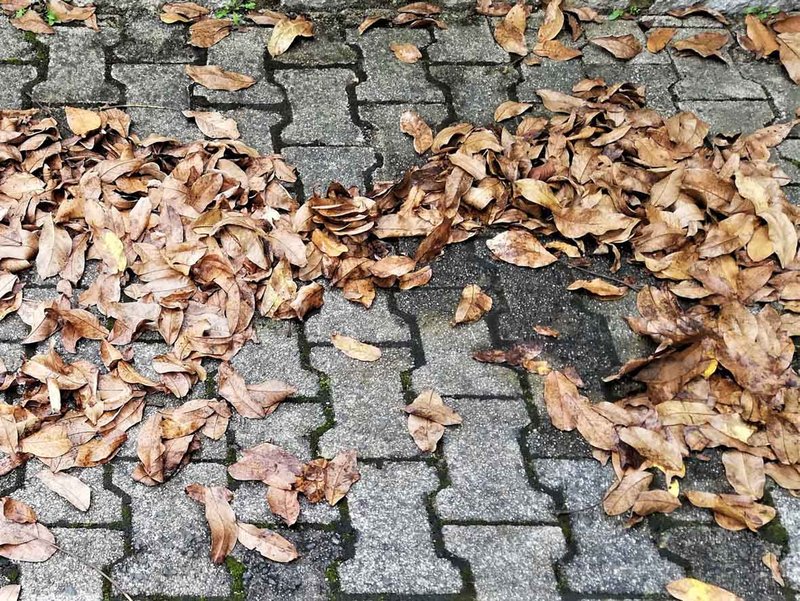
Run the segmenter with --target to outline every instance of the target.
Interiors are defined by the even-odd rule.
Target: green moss
[[[229,555],[226,559],[226,566],[230,574],[232,583],[231,588],[231,601],[244,601],[245,597],[244,580],[244,574],[246,570],[244,564]]]

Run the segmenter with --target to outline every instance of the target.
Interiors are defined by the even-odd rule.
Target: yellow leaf
[[[124,271],[127,265],[127,260],[124,251],[124,247],[122,242],[112,231],[106,231],[103,235],[102,240],[111,257],[115,260],[116,267],[118,272]]]

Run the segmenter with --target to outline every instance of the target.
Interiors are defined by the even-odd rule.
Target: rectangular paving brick
[[[358,540],[354,557],[343,562],[338,570],[342,593],[378,595],[384,593],[428,595],[457,593],[463,588],[459,572],[451,562],[435,555],[425,503],[426,496],[439,485],[433,468],[419,462],[390,462],[381,467],[361,466],[362,479],[348,494],[348,503],[351,520],[357,534]]]

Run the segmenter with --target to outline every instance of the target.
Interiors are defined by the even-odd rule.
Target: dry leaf
[[[672,39],[678,30],[672,27],[658,27],[650,30],[647,37],[647,43],[646,45],[648,52],[655,54],[663,50]]]
[[[381,358],[381,350],[377,347],[361,342],[353,338],[334,332],[331,336],[331,341],[336,348],[351,358],[366,362],[374,362]]]
[[[716,56],[722,60],[722,55],[718,54],[729,41],[729,35],[725,32],[702,32],[684,39],[678,40],[673,42],[673,47],[681,51],[691,51],[696,53],[703,57]]]
[[[666,588],[672,597],[681,601],[744,601],[744,600],[730,592],[714,585],[709,584],[693,578],[683,578],[669,583]]]
[[[408,43],[395,43],[397,42],[390,44],[390,48],[397,59],[401,62],[409,64],[415,63],[423,57],[420,51],[415,45]]]
[[[510,54],[526,55],[528,51],[525,39],[525,32],[527,25],[527,13],[525,5],[517,3],[511,8],[503,19],[496,25],[494,33],[495,39],[500,47]]]
[[[765,552],[761,559],[763,564],[770,570],[773,579],[780,587],[785,587],[785,582],[782,575],[778,557],[773,552]]]
[[[88,110],[71,107],[65,107],[65,113],[68,125],[72,132],[79,136],[83,136],[90,132],[98,130],[102,125],[102,117],[96,112]]]
[[[43,482],[45,486],[65,499],[82,512],[88,511],[91,501],[91,489],[83,482],[76,477],[62,472],[55,473],[45,467],[44,469],[37,473],[37,478]]]
[[[419,154],[423,154],[430,149],[433,141],[433,135],[431,129],[419,115],[413,111],[407,110],[402,113],[400,120],[400,130],[404,133],[412,136],[415,151]]]
[[[197,83],[209,89],[213,90],[236,91],[250,87],[255,84],[255,79],[249,76],[242,74],[223,70],[221,67],[214,65],[205,66],[191,65],[186,65],[185,70],[188,76]]]
[[[239,139],[240,135],[236,121],[231,118],[227,118],[218,112],[214,111],[196,111],[184,110],[183,115],[189,118],[194,118],[198,128],[204,135],[210,138]]]
[[[642,49],[641,43],[631,34],[617,36],[608,36],[593,38],[590,42],[608,51],[617,58],[625,60],[629,60],[641,53]]]
[[[486,243],[494,258],[512,264],[526,267],[537,268],[552,264],[558,259],[546,250],[541,244],[538,239],[528,232],[517,230],[512,230],[497,235]]]
[[[460,300],[455,312],[451,325],[474,322],[481,318],[486,313],[491,310],[493,302],[491,297],[484,293],[478,285],[472,284],[465,287],[462,291]]]
[[[566,288],[571,291],[584,290],[600,298],[611,299],[615,299],[623,297],[627,292],[628,288],[614,285],[600,278],[595,278],[591,280],[584,280],[580,279],[573,282]]]
[[[270,55],[273,57],[279,56],[287,51],[297,37],[314,37],[314,25],[304,17],[300,16],[294,19],[283,19],[276,24],[267,46]]]
[[[247,523],[238,522],[238,528],[237,533],[238,541],[245,547],[249,549],[258,551],[262,556],[272,561],[283,563],[291,562],[299,557],[296,547],[290,542],[278,534],[267,529],[263,529]]]

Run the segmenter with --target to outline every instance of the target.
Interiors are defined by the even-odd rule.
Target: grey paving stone
[[[509,55],[497,45],[486,18],[478,18],[475,22],[467,25],[457,24],[442,30],[437,29],[433,32],[436,41],[428,48],[428,55],[431,62],[454,63],[509,63]]]
[[[653,10],[654,14],[646,15],[640,19],[650,27],[665,27],[688,28],[723,28],[723,24],[709,16],[699,15],[692,15],[682,18],[673,17],[665,14],[657,14]]]
[[[113,54],[120,62],[142,63],[146,62],[159,63],[192,63],[201,56],[201,49],[187,45],[188,28],[181,24],[165,24],[158,19],[157,12],[137,10],[124,10],[119,13],[121,42],[113,48]]]
[[[296,387],[300,396],[315,396],[318,391],[318,378],[314,373],[303,368],[302,364],[296,323],[256,318],[254,324],[259,343],[247,343],[231,362],[234,368],[245,377],[246,383],[254,383],[270,379],[282,380]]]
[[[344,593],[377,595],[381,593],[414,594],[424,595],[458,593],[462,586],[458,570],[447,560],[436,556],[425,506],[425,497],[439,485],[433,467],[416,462],[390,463],[380,468],[373,466],[361,467],[362,479],[348,494],[348,503],[352,524],[358,534],[354,557],[343,562],[339,567],[340,586]]]
[[[375,180],[392,180],[400,177],[410,167],[424,163],[424,157],[417,154],[413,147],[413,141],[411,137],[401,133],[399,129],[400,117],[405,111],[410,110],[418,113],[435,132],[448,115],[445,104],[388,104],[366,105],[361,104],[358,109],[360,117],[371,126],[370,142],[382,158],[382,164],[374,173]]]
[[[105,81],[106,61],[101,35],[87,28],[69,28],[59,28],[58,35],[49,36],[47,40],[41,40],[49,45],[49,57],[47,80],[35,85],[31,94],[33,100],[45,103],[116,103],[122,98],[118,87]]]
[[[84,564],[83,558],[92,558],[103,571],[115,561],[122,557],[124,546],[124,534],[120,531],[100,529],[65,528],[53,528],[52,531],[59,546],[70,554],[58,552],[46,562],[38,563],[29,563],[23,562],[19,563],[20,578],[19,583],[22,588],[24,601],[52,601],[56,599],[67,601],[98,601],[103,599],[104,580],[101,575]]]
[[[305,331],[308,341],[312,343],[329,343],[334,332],[350,336],[362,341],[374,343],[395,342],[408,342],[411,336],[407,323],[389,311],[388,300],[390,292],[382,289],[377,290],[375,300],[370,308],[366,309],[360,304],[348,301],[339,289],[326,290],[324,304],[320,311],[308,319],[305,324]]]
[[[28,60],[34,57],[34,50],[30,44],[25,40],[24,32],[13,27],[6,18],[0,18],[0,60]]]
[[[441,287],[455,287],[462,288],[469,284],[477,284],[484,289],[492,285],[492,275],[490,267],[487,263],[479,258],[475,252],[475,245],[481,241],[469,240],[462,243],[449,245],[443,254],[434,260],[431,264],[433,274],[428,286],[432,288]]]
[[[322,70],[284,70],[275,73],[275,79],[285,90],[292,108],[292,121],[281,131],[281,138],[284,144],[358,145],[364,142],[363,134],[356,124],[352,122],[348,101],[347,87],[358,82],[354,72],[346,69],[324,69]]]
[[[314,190],[324,193],[330,182],[337,181],[348,187],[357,186],[364,191],[364,174],[375,162],[375,153],[371,148],[355,147],[291,146],[281,149],[282,153],[290,164],[296,166],[306,196],[310,196]]]
[[[309,436],[317,429],[324,425],[325,419],[321,405],[316,403],[294,403],[287,401],[279,406],[277,410],[264,419],[250,419],[241,417],[237,414],[231,419],[230,430],[234,434],[235,447],[239,452],[265,442],[276,444],[304,461],[312,459],[309,443]]]
[[[788,553],[781,560],[782,573],[788,585],[795,590],[800,588],[800,500],[782,489],[776,488],[771,494],[779,517],[788,537]]]
[[[767,125],[773,121],[774,115],[768,102],[757,100],[753,101],[743,100],[699,101],[685,101],[679,102],[679,109],[694,112],[702,119],[709,123],[713,132],[726,133],[734,133],[739,132],[748,133]]]
[[[731,15],[736,15],[740,14],[746,9],[753,5],[747,0],[710,0],[703,4],[709,8],[722,11]],[[686,6],[686,3],[681,0],[656,0],[649,9],[654,13],[663,13],[673,8],[681,8]],[[790,9],[794,6],[791,0],[770,0],[763,5],[766,6],[775,6],[779,8]]]
[[[668,46],[667,52],[672,56],[677,71],[682,79],[673,88],[679,100],[759,100],[767,98],[764,89],[758,83],[742,78],[727,52],[723,53],[728,63],[712,58],[703,58],[688,52],[683,52]],[[674,42],[705,31],[693,29],[683,29],[676,34]]]
[[[796,139],[786,139],[776,148],[777,154],[780,159],[780,166],[791,179],[795,183],[800,183],[800,140]]]
[[[638,55],[627,61],[616,58],[609,52],[592,43],[588,43],[582,48],[583,54],[582,60],[586,65],[603,64],[623,64],[629,66],[648,64],[654,64],[669,65],[670,57],[664,52],[654,54],[643,50]],[[646,44],[646,38],[641,28],[635,20],[615,20],[599,24],[593,23],[584,24],[585,37],[589,40],[599,37],[610,36],[633,35],[644,48]]]
[[[25,358],[25,354],[23,346],[15,342],[0,342],[0,357],[5,365],[6,370],[13,372],[17,370],[22,364]]]
[[[330,586],[326,579],[326,570],[330,564],[342,557],[344,544],[339,535],[323,531],[306,530],[279,532],[296,545],[300,555],[299,559],[288,564],[282,564],[269,561],[255,551],[244,551],[240,545],[234,554],[243,562],[246,570],[244,575],[245,597],[246,601],[260,601],[266,599],[277,599],[289,601],[322,601],[330,598]]]
[[[668,65],[651,65],[647,64],[639,65],[616,64],[611,65],[595,64],[586,66],[587,76],[592,78],[601,77],[608,83],[629,82],[645,86],[647,106],[666,116],[674,114],[676,110],[669,87],[679,80],[673,68]]]
[[[452,318],[460,296],[460,290],[443,290],[417,289],[398,296],[397,300],[399,309],[416,316],[425,355],[425,364],[412,373],[414,389],[433,388],[443,395],[498,396],[516,396],[521,393],[516,372],[503,366],[476,362],[471,356],[474,351],[486,349],[492,346],[487,325],[485,319],[472,323],[451,327],[449,322]]]
[[[126,110],[132,119],[132,130],[143,138],[150,134],[155,134],[173,137],[181,141],[186,141],[203,138],[195,125],[182,115],[181,111],[190,108],[189,87],[191,81],[185,73],[184,65],[168,64],[117,64],[112,67],[111,76],[125,86],[127,103],[161,108],[131,108]]]
[[[110,574],[129,595],[178,596],[214,596],[227,597],[230,592],[230,577],[225,567],[212,564],[209,558],[210,538],[202,506],[189,498],[182,489],[194,481],[209,486],[226,484],[226,470],[224,465],[205,463],[190,464],[173,479],[158,487],[150,488],[133,481],[130,476],[134,463],[118,463],[114,467],[113,483],[130,496],[133,553],[115,565]]]
[[[281,118],[278,113],[254,108],[239,108],[231,111],[220,111],[224,116],[235,119],[241,135],[240,140],[263,154],[271,154],[273,150],[272,135],[271,128],[280,122]]]
[[[739,70],[743,77],[761,84],[772,100],[775,108],[777,117],[781,120],[788,120],[794,118],[796,108],[800,106],[800,87],[792,82],[787,76],[786,72],[781,65],[773,62],[757,61],[738,65]],[[800,135],[800,129],[794,128],[794,136]]]
[[[115,492],[104,489],[104,468],[77,469],[67,472],[83,481],[92,490],[91,504],[87,512],[80,511],[62,497],[46,487],[36,475],[44,468],[38,461],[31,461],[26,468],[26,480],[25,487],[17,492],[13,497],[34,507],[41,522],[48,524],[57,523],[108,524],[122,521],[122,500]]]
[[[501,526],[444,526],[443,531],[445,545],[449,551],[468,560],[473,572],[478,601],[555,601],[561,599],[552,565],[567,550],[561,529],[557,527]]]
[[[272,30],[264,27],[240,28],[229,36],[208,49],[207,64],[219,66],[226,70],[246,74],[256,79],[256,84],[246,89],[233,92],[206,89],[199,85],[194,85],[192,93],[195,97],[201,97],[212,103],[265,104],[276,104],[282,102],[284,98],[281,90],[267,79],[267,73],[264,67],[264,59],[266,52],[266,45]]]
[[[604,468],[593,460],[568,460],[546,459],[535,461],[534,465],[541,484],[563,492],[565,503],[564,510],[568,510],[572,537],[577,552],[562,565],[563,578],[569,590],[583,594],[650,595],[663,593],[666,584],[683,576],[683,569],[661,557],[644,523],[625,530],[623,518],[612,518],[604,515],[599,501],[614,477],[611,467]]]
[[[354,29],[347,32],[349,42],[358,44],[361,48],[367,79],[356,86],[356,92],[358,101],[444,102],[444,96],[441,90],[427,79],[422,63],[408,64],[402,63],[394,57],[390,49],[392,43],[411,43],[421,48],[430,43],[430,37],[427,31],[421,30],[373,28],[360,37]]]
[[[493,113],[497,106],[511,98],[509,88],[519,81],[519,75],[511,65],[487,66],[449,66],[434,66],[430,68],[432,76],[447,85],[450,90],[456,115],[461,120],[472,122],[480,125],[493,123]]]
[[[663,534],[661,544],[665,549],[689,562],[693,577],[724,588],[745,599],[756,599],[766,601],[776,601],[785,599],[783,591],[774,581],[768,569],[763,566],[761,559],[766,552],[772,552],[779,556],[781,552],[780,546],[766,542],[749,531],[729,532],[714,524],[707,527],[680,527],[669,530]]]
[[[523,63],[519,66],[522,77],[522,81],[516,85],[518,100],[524,102],[542,103],[535,91],[539,89],[551,89],[566,93],[571,93],[571,89],[575,83],[585,77],[585,68],[582,62],[578,59],[565,62],[560,62],[545,60],[540,65],[528,66]]]
[[[623,363],[631,359],[647,355],[654,350],[654,345],[649,344],[646,339],[634,333],[627,324],[626,317],[639,315],[636,303],[636,295],[632,290],[622,299],[611,301],[605,301],[588,297],[583,299],[583,305],[590,311],[603,317],[606,324],[619,361]]]
[[[323,456],[331,457],[341,451],[354,448],[358,451],[358,456],[367,458],[388,457],[413,457],[419,452],[407,430],[407,417],[403,410],[405,403],[400,372],[411,367],[410,352],[405,349],[384,349],[381,359],[372,363],[359,362],[346,356],[338,350],[331,347],[317,347],[312,350],[311,360],[313,366],[327,375],[330,382],[335,421],[334,427],[324,433],[319,440],[319,451]]]
[[[27,65],[0,64],[0,106],[7,108],[21,108],[23,101],[23,90],[27,84],[35,79],[37,75],[37,71],[33,66]]]
[[[443,445],[451,485],[437,493],[435,501],[437,516],[446,521],[451,521],[555,522],[552,499],[546,494],[531,488],[526,475],[518,439],[520,429],[529,423],[529,418],[523,400],[505,400],[446,399],[445,402],[461,415],[463,422],[460,426],[447,429]]]

